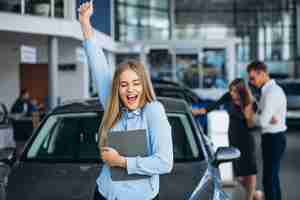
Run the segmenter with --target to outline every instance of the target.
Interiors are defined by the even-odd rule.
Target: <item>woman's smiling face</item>
[[[119,92],[119,96],[124,106],[130,110],[136,110],[141,105],[140,103],[142,99],[144,90],[143,91],[143,86],[142,81],[136,72],[132,70],[128,69],[121,73],[120,78]]]

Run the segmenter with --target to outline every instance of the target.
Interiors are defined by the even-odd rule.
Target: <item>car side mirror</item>
[[[217,167],[218,166],[222,163],[229,162],[230,162],[240,157],[240,152],[237,148],[233,147],[219,147],[216,152],[214,160],[213,165]]]
[[[16,160],[16,149],[14,148],[4,148],[6,149],[1,149],[0,154],[0,162],[4,163],[10,166],[12,166]]]

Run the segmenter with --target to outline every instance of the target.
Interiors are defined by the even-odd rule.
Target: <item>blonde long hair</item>
[[[134,60],[130,60],[126,62],[119,65],[115,72],[113,77],[111,95],[107,103],[102,122],[98,134],[100,139],[98,144],[99,148],[107,146],[107,142],[108,132],[117,122],[121,117],[121,111],[122,103],[119,96],[120,77],[123,72],[127,70],[131,70],[137,73],[137,74],[141,80],[143,88],[143,91],[140,104],[140,107],[143,107],[147,103],[153,102],[156,98],[153,87],[148,74],[143,64]]]

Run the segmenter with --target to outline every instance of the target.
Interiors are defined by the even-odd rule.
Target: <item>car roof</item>
[[[83,112],[99,112],[103,111],[103,108],[98,98],[91,98],[87,99],[84,99],[72,100],[64,102],[63,104],[56,107],[51,113],[52,114],[72,113]],[[189,111],[187,103],[183,100],[171,98],[163,97],[158,97],[157,100],[161,102],[164,106],[166,112],[170,112],[185,113]]]
[[[151,81],[153,85],[160,84],[168,85],[170,86],[174,86],[181,87],[182,85],[176,82],[165,80],[152,78]]]
[[[275,80],[280,84],[291,84],[289,83],[294,84],[292,83],[300,84],[300,79],[292,79],[288,78],[290,79],[285,79]]]
[[[186,89],[186,88],[182,86],[169,84],[163,83],[156,83],[152,85],[154,86],[152,87],[157,88],[161,88],[172,89],[176,90],[174,89],[178,90],[182,90]]]

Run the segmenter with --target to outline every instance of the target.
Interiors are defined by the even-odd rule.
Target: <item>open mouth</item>
[[[131,104],[135,103],[138,97],[138,95],[127,95],[126,98],[127,96],[127,100],[129,104]]]

